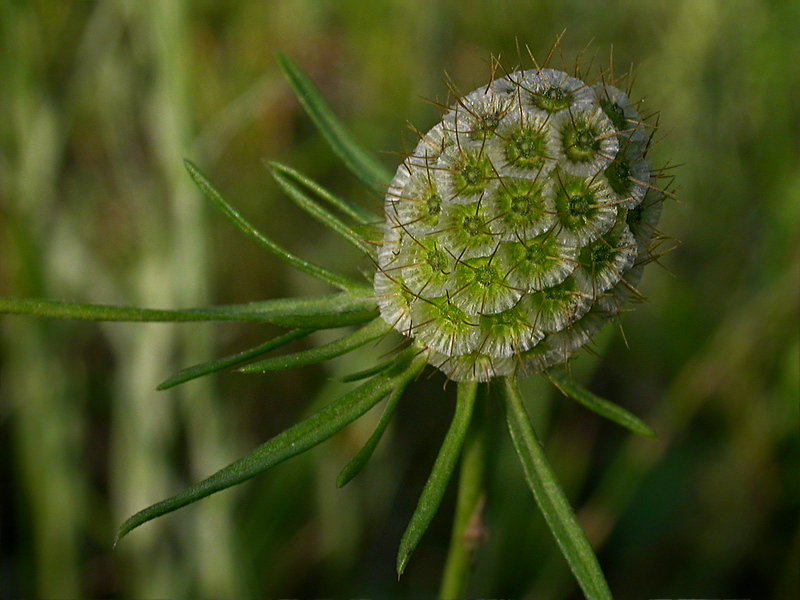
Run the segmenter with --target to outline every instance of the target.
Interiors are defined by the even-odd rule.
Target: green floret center
[[[441,211],[441,207],[442,201],[439,195],[432,192],[427,197],[425,200],[428,215],[433,216],[439,214]]]
[[[595,195],[582,180],[567,180],[556,193],[556,207],[561,221],[569,230],[585,226],[587,222],[593,218],[599,209]]]
[[[461,194],[469,196],[481,193],[487,186],[492,173],[492,164],[486,156],[477,155],[479,156],[467,156],[463,158],[460,167],[456,168],[454,182],[457,194]]]
[[[494,130],[499,124],[500,119],[498,114],[491,114],[483,117],[481,122],[483,130]]]
[[[600,99],[600,104],[601,108],[611,121],[614,126],[618,131],[626,129],[626,120],[623,108],[618,104],[609,98],[605,97]]]
[[[540,265],[548,259],[548,252],[545,244],[539,243],[535,243],[528,247],[526,251],[526,260],[531,263],[538,265]]]
[[[519,179],[506,181],[503,188],[497,191],[498,210],[503,223],[511,230],[525,229],[538,223],[546,214],[545,201],[541,185],[532,181]]]
[[[532,208],[532,199],[528,196],[523,195],[519,195],[512,198],[511,207],[511,211],[520,216],[524,216],[530,213]]]
[[[486,139],[492,136],[500,123],[502,116],[499,110],[494,111],[483,115],[478,116],[475,121],[475,126],[471,136],[475,139]]]
[[[569,196],[568,207],[569,215],[575,218],[586,216],[592,207],[592,198],[586,193],[579,193]]]
[[[543,132],[530,129],[522,129],[512,134],[505,148],[506,157],[510,163],[517,167],[525,169],[538,169],[542,167],[544,163],[546,144],[546,137]]]
[[[639,205],[628,211],[626,217],[626,221],[630,228],[634,230],[641,224],[643,217],[643,205]]]
[[[626,195],[630,187],[631,168],[627,162],[620,160],[616,160],[611,163],[605,172],[606,177],[613,191],[620,195]]]
[[[463,219],[462,223],[462,227],[465,232],[469,235],[474,237],[481,233],[482,233],[484,225],[484,219],[478,216],[468,216]]]
[[[460,173],[462,177],[467,185],[475,185],[479,183],[481,179],[481,170],[475,166],[470,165],[463,167]]]
[[[474,277],[475,282],[484,287],[488,287],[497,281],[497,271],[493,267],[486,265],[488,266],[481,267],[475,270]]]
[[[532,101],[539,108],[548,112],[553,113],[566,109],[572,104],[572,99],[571,94],[562,88],[558,87],[550,87],[542,92],[532,94]]]
[[[613,260],[615,249],[608,242],[601,239],[593,245],[584,249],[584,250],[581,262],[584,262],[600,266],[610,264]]]
[[[425,261],[431,268],[434,272],[444,272],[448,263],[446,255],[441,250],[432,249],[427,252]]]
[[[452,304],[448,303],[444,303],[439,308],[440,317],[449,323],[456,325],[462,323],[464,320],[464,313],[459,308]]]
[[[571,123],[564,129],[563,136],[564,151],[567,157],[574,162],[585,162],[590,160],[599,152],[601,145],[601,141],[598,137],[597,132],[590,126],[586,124],[576,123]]]

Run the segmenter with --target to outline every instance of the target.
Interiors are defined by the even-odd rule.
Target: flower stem
[[[479,389],[478,401],[462,452],[458,489],[457,503],[450,544],[439,593],[439,598],[463,598],[465,593],[471,571],[472,557],[481,541],[481,514],[484,496],[483,489],[484,480],[486,440],[484,412],[484,403],[485,389],[483,385]]]

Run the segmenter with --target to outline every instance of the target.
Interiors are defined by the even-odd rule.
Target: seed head
[[[625,92],[606,82],[590,85],[557,69],[539,68],[507,75],[462,97],[425,136],[398,169],[385,199],[386,218],[383,244],[379,252],[375,287],[383,320],[427,349],[429,361],[456,381],[487,381],[493,377],[537,372],[566,361],[634,296],[643,265],[651,259],[651,247],[665,194],[657,187],[647,159],[652,127],[644,122]]]

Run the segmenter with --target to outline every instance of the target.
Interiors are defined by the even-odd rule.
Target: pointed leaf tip
[[[395,368],[378,375],[337,399],[307,419],[286,430],[260,446],[250,454],[229,465],[201,482],[173,496],[140,511],[126,520],[118,530],[117,540],[121,539],[130,532],[141,525],[215,493],[239,484],[260,474],[268,469],[321,443],[364,414],[401,383],[412,380],[426,365],[425,357],[415,356],[409,352]]]
[[[157,386],[156,391],[162,391],[197,378],[238,365],[242,363],[289,344],[312,333],[312,330],[293,330],[256,347],[236,354],[198,364],[181,370]]]
[[[189,159],[184,159],[184,164],[190,176],[204,196],[238,229],[261,246],[279,258],[295,268],[344,291],[351,291],[359,289],[364,286],[344,276],[296,256],[276,243],[270,238],[262,233],[248,221],[230,204],[221,195],[195,165]]]
[[[623,427],[636,434],[651,438],[657,438],[656,434],[647,424],[630,412],[620,406],[594,394],[573,379],[561,369],[554,368],[547,371],[546,375],[555,386],[564,394],[595,413]]]
[[[408,384],[410,379],[401,383],[390,394],[386,405],[379,421],[375,429],[365,444],[340,472],[336,482],[337,488],[342,488],[361,472],[368,462],[381,439]]]
[[[461,451],[471,419],[477,392],[477,382],[459,382],[455,415],[446,435],[430,475],[421,495],[414,513],[400,543],[397,560],[398,575],[402,574],[409,559],[436,514]]]
[[[392,176],[378,160],[356,143],[308,77],[286,54],[276,51],[275,55],[279,65],[297,98],[331,148],[345,164],[350,171],[366,185],[375,190],[384,192]]]

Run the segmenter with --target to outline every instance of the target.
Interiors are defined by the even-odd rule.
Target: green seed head
[[[429,353],[429,361],[455,380],[487,380],[493,377],[541,371],[564,361],[587,342],[605,322],[620,312],[640,277],[641,267],[648,260],[664,194],[655,187],[646,156],[650,139],[638,114],[624,92],[607,83],[592,86],[553,68],[516,72],[464,96],[425,137],[398,171],[387,198],[386,238],[379,254],[376,282],[383,318]]]

